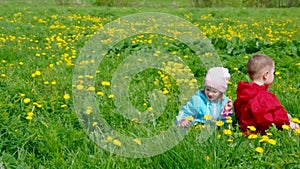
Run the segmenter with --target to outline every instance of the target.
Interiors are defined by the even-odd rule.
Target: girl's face
[[[217,99],[221,98],[222,94],[221,92],[211,87],[206,86],[204,90],[204,92],[208,100],[212,101],[219,100]]]

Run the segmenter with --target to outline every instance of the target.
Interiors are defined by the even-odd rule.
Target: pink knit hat
[[[228,84],[228,83],[230,79],[230,75],[228,69],[223,67],[212,67],[214,68],[210,68],[207,73],[205,79],[205,86],[208,86],[216,89],[223,93],[226,91]]]

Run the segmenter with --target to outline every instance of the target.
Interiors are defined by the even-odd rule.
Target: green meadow
[[[193,126],[186,131],[174,135],[168,134],[180,107],[199,89],[203,87],[207,65],[202,59],[206,57],[213,56],[210,60],[229,69],[231,78],[226,95],[235,101],[237,82],[249,80],[245,67],[248,60],[253,54],[264,53],[273,58],[276,63],[275,79],[271,87],[273,92],[292,116],[294,122],[300,123],[300,75],[300,8],[210,8],[172,7],[106,7],[84,6],[62,6],[51,4],[34,5],[29,3],[17,4],[4,2],[0,7],[0,168],[126,168],[259,168],[300,168],[300,130],[292,130],[286,125],[282,131],[270,126],[266,136],[256,135],[242,136],[234,117],[227,119],[227,124],[216,122],[217,127],[210,131],[208,126]],[[171,19],[158,23],[166,33],[160,33],[161,29],[154,31],[138,31],[132,26],[122,30],[122,22],[113,29],[108,29],[107,25],[113,27],[112,23],[119,23],[117,19],[129,16],[148,16],[144,12],[163,16],[168,15]],[[200,42],[205,41],[204,47],[194,48],[181,40],[180,35],[196,28],[202,33]],[[180,22],[185,24],[183,30],[175,32],[172,28],[181,28]],[[158,26],[154,24],[145,26],[146,30]],[[172,24],[172,18],[179,18],[179,22]],[[138,26],[149,22],[143,21],[134,23]],[[197,38],[195,34],[189,34],[190,39]],[[144,138],[155,138],[153,142]],[[138,17],[132,19],[140,21]]]

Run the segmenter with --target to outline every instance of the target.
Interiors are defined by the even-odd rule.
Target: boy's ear
[[[269,71],[264,71],[263,76],[264,81],[265,80],[265,78],[266,80],[269,75]]]

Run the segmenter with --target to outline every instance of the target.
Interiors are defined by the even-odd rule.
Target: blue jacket
[[[225,94],[223,94],[223,98],[222,102],[216,101],[209,101],[205,95],[203,90],[198,90],[195,95],[193,95],[191,99],[185,104],[187,105],[182,106],[177,116],[176,117],[175,123],[177,124],[177,122],[191,115],[194,119],[193,123],[197,122],[204,123],[207,121],[203,118],[204,116],[205,115],[209,115],[212,119],[210,120],[221,120],[221,113],[223,109],[224,105],[225,106],[229,99],[227,98]]]

